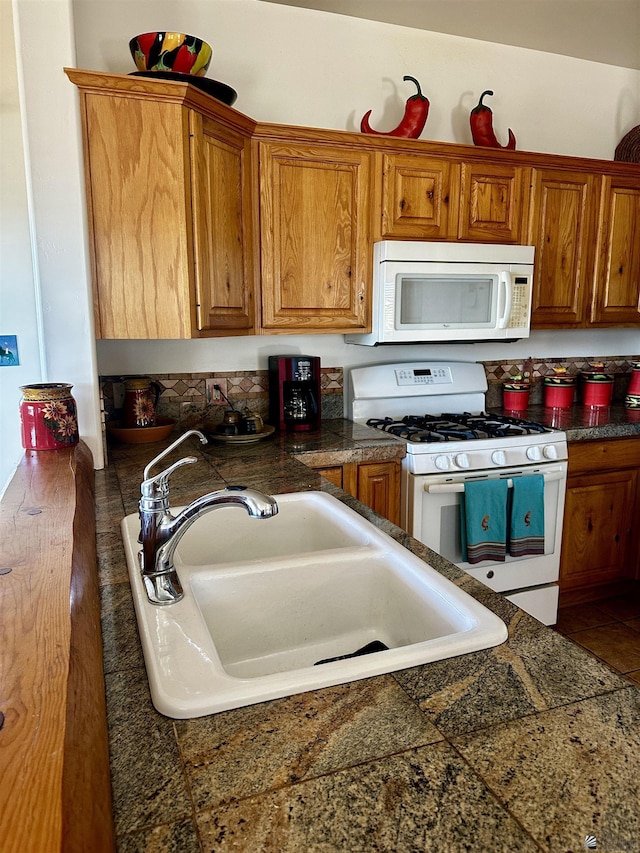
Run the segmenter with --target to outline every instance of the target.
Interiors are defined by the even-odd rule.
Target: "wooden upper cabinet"
[[[531,197],[527,243],[536,246],[532,316],[532,327],[576,326],[585,325],[591,284],[594,257],[595,227],[599,184],[595,174],[536,168],[532,173]]]
[[[459,180],[459,166],[444,159],[412,155],[386,155],[382,159],[382,191],[381,238],[398,237],[443,240],[456,236]]]
[[[370,205],[371,157],[369,153],[331,146],[259,142],[260,184],[262,328],[270,332],[314,332],[367,331],[370,322],[371,250]]]
[[[461,239],[479,242],[521,243],[523,235],[523,218],[525,191],[525,181],[530,170],[521,166],[506,164],[462,163],[461,173],[460,213],[458,235]]]
[[[591,319],[593,323],[612,325],[640,325],[640,176],[632,178],[605,176],[603,180],[601,207],[598,232],[599,236],[594,294]]]
[[[221,126],[207,117],[191,111],[191,131],[193,215],[197,329],[202,330],[254,331],[253,275],[253,237],[250,139]]]
[[[187,85],[67,69],[68,75],[80,87],[96,333],[100,338],[188,338],[221,334],[246,334],[254,330],[253,289],[253,212],[250,141],[253,123]]]
[[[477,162],[457,162],[444,157],[432,157],[415,154],[385,154],[382,158],[382,187],[381,238],[400,238],[436,240],[464,240],[482,242],[519,243],[522,239],[526,181],[530,169],[518,165]]]
[[[189,164],[187,113],[179,104],[165,104],[149,99],[114,97],[90,91],[84,96],[85,144],[85,163],[93,271],[96,332],[100,338],[190,338],[195,312],[195,301],[190,281],[193,262],[190,240],[186,238],[191,222],[188,176]]]
[[[186,83],[65,68],[80,92],[96,334],[102,338],[188,338],[221,335],[364,332],[370,329],[373,241],[388,238],[528,244],[536,247],[532,328],[640,325],[640,167],[630,164],[473,148],[469,146],[258,123]]]

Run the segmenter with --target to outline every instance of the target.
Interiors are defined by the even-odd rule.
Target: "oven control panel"
[[[406,367],[395,369],[396,379],[398,386],[437,385],[451,385],[453,381],[451,368],[447,366],[438,366],[436,367],[412,368]]]

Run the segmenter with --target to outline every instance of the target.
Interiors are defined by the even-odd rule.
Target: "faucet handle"
[[[197,457],[185,457],[175,462],[162,472],[153,477],[143,480],[141,484],[141,494],[140,509],[148,511],[161,510],[168,509],[169,487],[169,477],[175,470],[183,465],[196,463],[198,461]]]
[[[196,434],[199,438],[202,444],[208,444],[207,440],[203,433],[198,430],[188,430],[164,450],[148,463],[143,472],[143,481],[150,480],[149,475],[151,468],[155,466],[158,462],[174,450],[179,445],[189,437]]]

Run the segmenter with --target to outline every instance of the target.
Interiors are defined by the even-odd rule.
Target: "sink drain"
[[[370,654],[381,651],[388,650],[388,646],[379,640],[375,640],[362,647],[354,652],[317,661],[314,665],[319,665],[337,661],[344,660],[356,657]]]

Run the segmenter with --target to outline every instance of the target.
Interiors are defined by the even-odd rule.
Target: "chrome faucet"
[[[171,604],[182,599],[184,592],[173,563],[176,547],[186,531],[201,516],[221,506],[239,505],[244,507],[252,518],[269,518],[278,513],[278,506],[273,498],[258,491],[239,486],[231,486],[205,495],[193,501],[176,516],[172,515],[169,504],[169,477],[180,466],[197,462],[197,457],[184,457],[171,465],[159,474],[151,477],[150,470],[188,437],[196,434],[204,445],[208,441],[199,430],[189,430],[150,462],[144,470],[139,507],[141,526],[140,539],[142,549],[139,557],[143,581],[150,602],[159,605]]]

